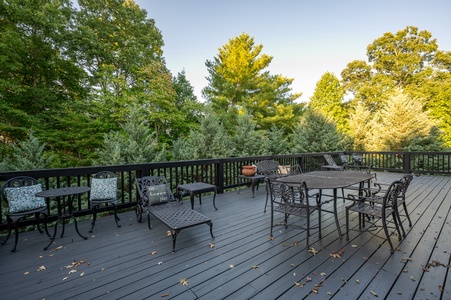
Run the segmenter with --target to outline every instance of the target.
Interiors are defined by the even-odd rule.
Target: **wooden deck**
[[[76,233],[72,224],[67,226],[64,237],[57,236],[55,243],[47,252],[42,250],[49,240],[36,232],[21,233],[17,253],[10,253],[13,237],[0,250],[0,290],[2,299],[144,299],[305,299],[446,299],[451,299],[450,247],[451,233],[451,177],[423,175],[414,179],[408,191],[408,205],[413,224],[410,230],[405,222],[407,237],[399,244],[398,251],[391,255],[386,241],[369,233],[359,233],[355,218],[352,222],[351,240],[339,239],[331,214],[323,214],[323,237],[320,241],[315,230],[312,236],[312,247],[319,252],[315,255],[305,249],[305,232],[295,228],[277,228],[274,240],[269,240],[269,212],[263,213],[265,189],[261,186],[253,199],[249,188],[217,195],[215,212],[210,196],[203,196],[201,207],[196,198],[195,209],[212,218],[215,240],[211,239],[208,225],[182,230],[178,237],[175,253],[171,253],[173,240],[166,234],[167,228],[153,219],[153,229],[149,231],[145,222],[138,224],[133,211],[120,214],[122,227],[116,228],[112,215],[98,219],[93,235],[83,241]],[[378,173],[378,180],[387,182],[401,177],[401,174]],[[339,200],[340,224],[345,233],[344,204]],[[80,221],[79,228],[82,233],[88,233],[90,221]],[[332,253],[341,253],[340,257],[332,257]],[[397,238],[393,236],[392,241],[398,246]]]

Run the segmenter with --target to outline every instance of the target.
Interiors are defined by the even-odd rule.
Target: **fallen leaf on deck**
[[[306,279],[307,283],[308,282],[312,281],[312,278],[307,276]]]
[[[161,265],[162,265],[163,261],[162,263],[161,261],[156,264]]]
[[[344,252],[344,250],[342,249],[337,252],[334,252],[334,251],[331,253],[330,254],[331,257],[337,258],[341,258],[341,256]]]
[[[412,276],[410,276],[410,279],[413,281],[415,281],[415,278]]]
[[[68,275],[69,274],[71,274],[77,272],[77,271],[73,269],[74,270],[69,271]]]
[[[62,280],[64,281],[68,279],[68,277],[64,277]]]
[[[80,276],[84,276],[84,272],[83,271],[80,275]]]
[[[301,288],[303,288],[305,284],[303,283],[298,282],[294,282],[295,285]]]
[[[233,268],[234,268],[234,265],[232,264],[228,267]]]
[[[311,253],[315,256],[318,252],[319,251],[317,251],[313,248],[312,248],[307,251]]]
[[[370,291],[370,293],[376,297],[378,297],[377,293],[373,291]]]
[[[320,276],[324,277],[325,275],[326,277],[326,273],[322,272],[321,274],[320,272]]]
[[[153,255],[157,254],[157,251],[153,251],[152,250],[151,255]]]
[[[360,284],[360,282],[358,279],[354,281],[356,281],[356,283]]]
[[[357,246],[359,245],[353,245],[350,247],[355,248],[359,247]]]
[[[181,280],[180,278],[180,284],[184,286],[188,286],[188,280],[186,278],[182,278]]]
[[[215,248],[215,245],[212,243],[209,244],[210,248]]]
[[[29,274],[28,270],[27,272],[24,272],[24,275],[28,275]]]
[[[162,294],[161,297],[168,297],[170,295],[168,294]]]
[[[38,272],[46,269],[45,266],[40,266],[37,270]]]
[[[255,269],[259,268],[259,266],[253,266],[250,268]]]
[[[166,233],[167,236],[171,236],[172,234],[172,232],[168,230]]]

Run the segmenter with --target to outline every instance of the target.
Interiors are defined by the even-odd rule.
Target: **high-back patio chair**
[[[385,192],[383,196],[376,196],[372,195],[371,197],[349,195],[349,198],[355,200],[352,204],[346,207],[346,239],[349,240],[349,218],[350,212],[358,212],[359,229],[372,230],[376,227],[382,227],[390,247],[390,252],[394,254],[394,248],[390,238],[389,227],[396,229],[398,235],[398,239],[402,240],[400,227],[404,237],[405,233],[401,223],[399,224],[396,212],[398,198],[400,194],[404,183],[398,180],[391,183],[389,187]],[[364,222],[369,222],[373,226],[365,226]],[[377,197],[380,201],[376,201]]]
[[[318,222],[319,236],[321,239],[321,216],[320,195],[316,193],[309,196],[309,192],[305,182],[300,187],[278,182],[272,179],[268,179],[267,182],[269,186],[271,203],[270,239],[273,239],[273,226],[281,225],[287,228],[289,225],[288,220],[291,215],[307,219],[306,220],[306,227],[301,227],[293,224],[289,226],[305,229],[306,231],[306,247],[308,248],[310,244],[309,242],[311,226],[311,216],[316,210],[318,213]],[[278,212],[284,214],[284,221],[281,223],[275,223],[275,213]]]
[[[97,210],[99,206],[103,204],[108,205],[114,205],[114,217],[117,227],[122,227],[118,222],[120,219],[117,213],[117,206],[118,202],[117,197],[117,177],[115,173],[108,171],[101,171],[93,176],[91,181],[90,200],[91,208],[93,215],[93,219],[91,224],[91,228],[89,232],[92,233],[96,222],[97,216]]]
[[[15,177],[8,180],[3,184],[0,190],[0,199],[4,199],[8,204],[8,212],[6,213],[8,225],[8,233],[6,239],[1,243],[4,245],[10,237],[13,228],[15,232],[15,241],[14,246],[11,250],[11,252],[16,251],[19,236],[18,227],[20,227],[20,222],[30,215],[34,215],[37,220],[37,228],[42,235],[42,231],[39,225],[39,219],[40,215],[44,215],[44,225],[47,236],[50,236],[47,228],[47,205],[44,198],[36,197],[35,194],[42,191],[42,186],[35,178],[24,176]]]

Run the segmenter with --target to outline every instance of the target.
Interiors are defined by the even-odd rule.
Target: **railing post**
[[[410,153],[403,152],[403,172],[406,173],[410,173],[412,172],[410,164]]]
[[[217,165],[215,177],[215,183],[217,187],[217,192],[221,194],[222,193],[224,192],[224,160],[220,159]]]

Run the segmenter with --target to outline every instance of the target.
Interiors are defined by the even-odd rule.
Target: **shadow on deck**
[[[46,237],[35,232],[21,233],[17,253],[10,253],[13,237],[0,250],[0,290],[3,299],[75,299],[118,298],[139,299],[147,298],[164,299],[301,299],[305,298],[336,299],[386,298],[391,299],[451,299],[450,249],[451,231],[451,177],[425,175],[414,179],[407,193],[408,206],[413,225],[410,229],[406,223],[407,237],[400,243],[396,252],[391,256],[386,240],[358,230],[356,218],[351,221],[350,242],[339,238],[331,214],[323,214],[323,238],[318,241],[317,232],[313,232],[311,239],[316,255],[305,249],[305,232],[298,229],[278,227],[273,240],[269,240],[270,212],[264,213],[265,189],[261,186],[253,199],[250,189],[241,189],[241,195],[234,191],[218,195],[216,201],[218,211],[214,210],[210,196],[204,196],[202,206],[196,198],[195,209],[212,218],[215,240],[211,239],[208,225],[182,230],[177,239],[176,252],[171,254],[172,242],[165,226],[152,218],[153,228],[150,232],[145,221],[138,224],[133,211],[120,214],[122,227],[117,229],[112,215],[98,219],[94,232],[84,241],[76,233],[72,224],[67,225],[64,237],[58,237],[48,251],[41,250],[48,242]],[[378,173],[378,180],[387,182],[400,178],[400,174]],[[345,232],[344,204],[339,200],[340,223]],[[87,234],[90,227],[89,221],[80,221],[80,231]],[[392,237],[393,242],[398,245],[397,237]]]

